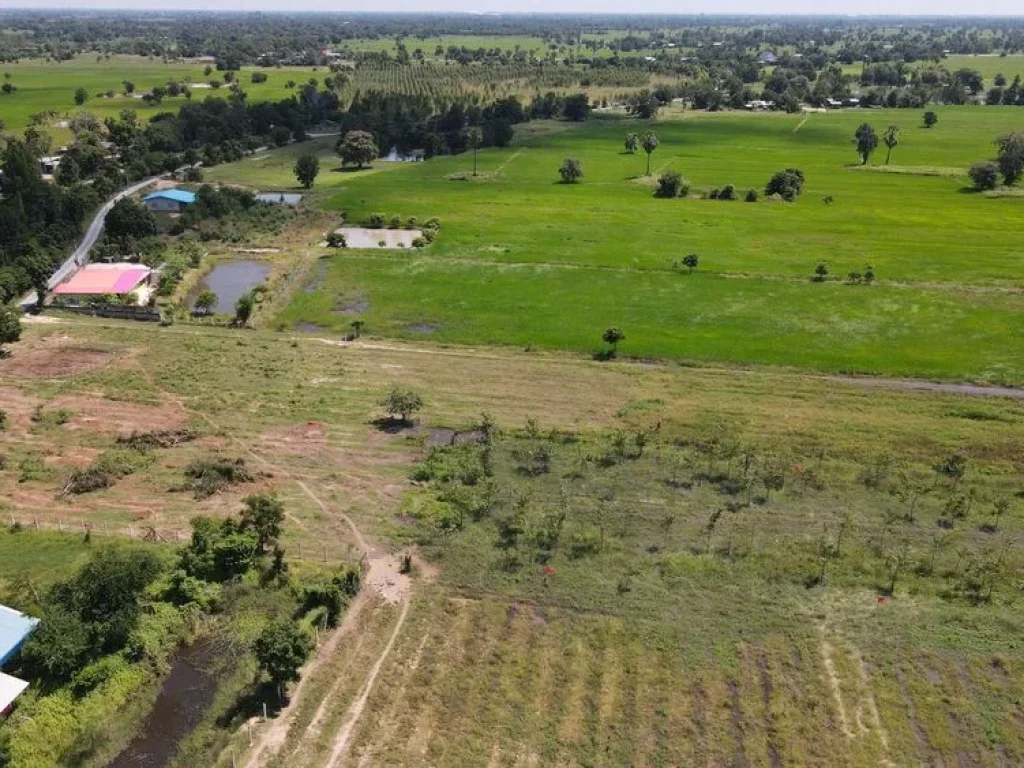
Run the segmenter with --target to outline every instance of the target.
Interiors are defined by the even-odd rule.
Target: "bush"
[[[423,227],[424,229],[435,230],[439,230],[441,226],[441,220],[436,217],[432,217],[425,222],[424,221]]]
[[[336,232],[332,232],[327,235],[326,243],[329,248],[347,248],[347,241],[344,234]]]
[[[363,222],[363,226],[372,229],[380,229],[385,227],[385,216],[381,213],[372,213]]]
[[[427,240],[423,237],[417,237],[411,243],[412,247],[417,248],[423,248],[428,244]]]
[[[981,161],[970,166],[968,173],[973,183],[975,189],[980,191],[995,189],[998,183],[999,177],[999,171],[998,167],[994,162],[988,161]]]
[[[744,200],[749,203],[757,202],[759,197],[758,192],[754,189],[749,189],[746,194]]]
[[[800,194],[805,181],[804,174],[798,169],[791,168],[774,174],[766,186],[765,191],[766,196],[778,195],[788,202],[794,201]]]
[[[731,201],[737,199],[737,195],[735,186],[731,184],[727,184],[720,190],[718,198],[720,200],[726,200]]]
[[[661,198],[673,198],[680,195],[683,185],[683,178],[679,172],[674,170],[665,172],[658,178],[655,196]]]
[[[566,158],[559,169],[559,173],[563,183],[570,184],[576,184],[584,175],[581,162],[578,158]]]

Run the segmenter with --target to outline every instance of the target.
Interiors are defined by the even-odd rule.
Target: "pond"
[[[170,673],[164,682],[151,712],[137,735],[106,768],[160,768],[169,764],[183,739],[198,725],[206,709],[212,702],[217,686],[216,678],[209,669],[215,655],[213,643],[208,641],[194,644],[177,652],[172,660]]]
[[[217,303],[213,312],[229,314],[235,312],[235,304],[242,295],[266,280],[272,270],[271,265],[265,262],[255,261],[231,261],[218,264],[203,279],[187,298],[191,308],[200,292],[209,289],[217,295]]]

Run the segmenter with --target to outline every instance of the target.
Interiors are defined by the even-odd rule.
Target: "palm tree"
[[[650,176],[650,170],[651,156],[653,152],[659,145],[659,140],[657,134],[652,131],[648,131],[643,137],[642,142],[642,146],[647,156],[646,176]]]
[[[883,135],[883,140],[887,148],[886,166],[887,164],[888,166],[891,155],[892,149],[899,144],[899,129],[897,125],[893,124],[888,126]]]

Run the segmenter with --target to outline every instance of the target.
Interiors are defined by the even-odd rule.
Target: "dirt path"
[[[298,705],[305,693],[305,686],[318,670],[336,651],[342,639],[352,632],[364,607],[369,601],[365,591],[361,591],[350,605],[341,624],[319,648],[316,654],[300,671],[300,679],[292,692],[289,705],[283,709],[277,718],[271,720],[262,727],[255,730],[257,735],[244,768],[259,768],[264,762],[264,758],[268,759],[280,751],[284,744],[291,726],[299,709]],[[254,725],[259,721],[253,720]]]
[[[381,669],[392,649],[403,627],[407,617],[411,601],[407,599],[402,602],[402,609],[395,627],[385,647],[375,663],[358,696],[346,713],[342,725],[335,738],[330,756],[325,764],[325,768],[334,768],[346,753],[348,749],[354,728],[359,721]]]
[[[401,572],[401,558],[387,553],[372,546],[349,516],[339,509],[331,509],[307,483],[287,470],[262,456],[243,441],[229,434],[229,438],[252,458],[280,475],[293,481],[326,515],[340,518],[350,530],[367,566],[364,587],[348,607],[343,621],[301,671],[299,681],[292,692],[289,703],[276,718],[258,731],[244,768],[259,768],[283,748],[304,696],[307,683],[325,662],[336,652],[341,640],[354,630],[362,613],[371,602],[368,592],[374,594],[386,602],[402,605],[401,613],[387,644],[374,664],[356,699],[346,712],[342,727],[335,738],[329,763],[330,766],[346,752],[352,731],[359,720],[380,671],[404,625],[411,601],[411,582],[409,576]],[[335,684],[328,692],[306,730],[305,735],[315,732],[337,694],[339,685]],[[224,430],[206,414],[190,408],[177,398],[182,408],[202,419],[219,433]]]

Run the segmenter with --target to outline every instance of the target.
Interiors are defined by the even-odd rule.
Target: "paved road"
[[[137,183],[123,190],[115,195],[102,206],[91,222],[82,240],[76,249],[68,258],[53,274],[49,279],[47,285],[50,291],[87,262],[89,252],[95,244],[102,232],[106,216],[117,201],[127,196],[134,194],[157,181],[161,177],[153,177]],[[36,294],[34,291],[24,297],[20,302],[22,306],[30,306],[36,303]]]

